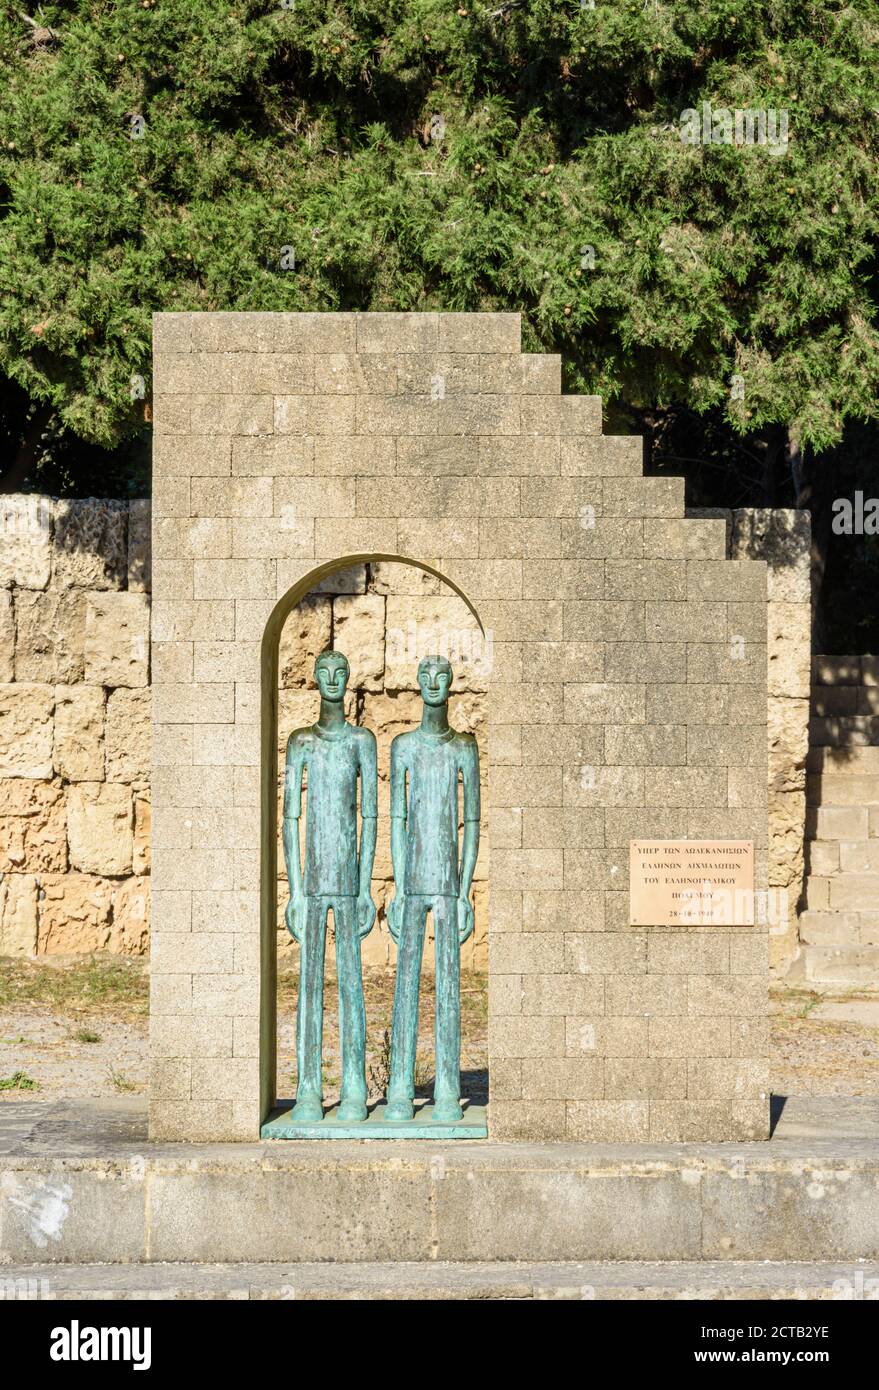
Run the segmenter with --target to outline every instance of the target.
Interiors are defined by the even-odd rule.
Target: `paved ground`
[[[613,1301],[766,1300],[826,1300],[865,1301],[879,1298],[879,1264],[851,1263],[694,1262],[611,1262],[530,1264],[504,1261],[491,1264],[472,1262],[325,1264],[160,1264],[125,1266],[94,1264],[60,1267],[56,1265],[9,1266],[0,1270],[0,1287],[7,1299],[42,1300],[164,1299],[185,1300],[462,1300]]]
[[[19,962],[0,960],[0,1101],[32,1096],[46,1099],[81,1096],[102,1097],[145,1093],[148,1074],[147,1017],[147,976],[142,961],[98,960]],[[823,992],[777,984],[772,989],[772,1089],[780,1095],[879,1096],[879,993]],[[486,976],[470,975],[463,980],[463,1068],[466,1092],[476,1103],[486,1100],[487,1033]],[[393,972],[378,968],[367,973],[366,986],[369,1029],[367,1068],[371,1094],[376,1098],[386,1089]],[[291,1095],[295,1078],[293,1060],[296,977],[284,974],[279,985],[278,1032],[278,1095]],[[423,993],[417,1077],[423,1092],[428,1093],[432,1078],[433,997],[428,976]],[[327,989],[325,1068],[327,1102],[335,1100],[338,1082],[337,1014],[335,988]]]
[[[277,1157],[330,1150],[329,1159],[364,1149],[353,1141],[337,1141],[330,1146],[278,1141],[267,1148],[262,1144],[147,1144],[147,1097],[131,1095],[100,1099],[18,1099],[0,1108],[0,1159],[52,1159],[129,1158],[147,1153],[157,1159],[194,1155],[251,1163],[255,1157],[270,1152]],[[771,1162],[776,1155],[788,1161],[792,1146],[805,1155],[817,1153],[816,1144],[825,1151],[875,1159],[879,1148],[879,1099],[859,1097],[772,1097],[772,1138],[766,1143],[590,1145],[562,1142],[542,1146],[563,1158],[566,1152],[582,1163],[585,1152],[602,1161],[622,1150],[649,1163],[658,1157],[677,1164],[683,1151],[694,1155],[717,1154],[727,1163],[731,1154],[749,1152]],[[467,1141],[468,1154],[520,1152],[522,1145]],[[425,1150],[419,1141],[399,1141],[393,1152],[403,1156],[413,1153],[423,1157]],[[431,1150],[454,1153],[461,1145],[449,1142],[431,1145]]]

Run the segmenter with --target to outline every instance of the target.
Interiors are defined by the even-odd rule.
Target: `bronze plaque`
[[[752,926],[755,918],[753,841],[632,840],[630,844],[630,924],[665,926]]]

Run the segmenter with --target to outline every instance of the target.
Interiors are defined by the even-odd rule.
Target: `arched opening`
[[[311,569],[278,600],[266,624],[261,645],[261,828],[260,833],[261,855],[260,909],[261,919],[260,1060],[260,1118],[264,1121],[276,1099],[277,1053],[277,967],[278,855],[278,775],[279,675],[281,640],[285,623],[296,607],[332,576],[364,566],[405,565],[434,578],[465,604],[484,639],[487,634],[475,605],[453,580],[431,565],[410,556],[371,552],[341,556]]]

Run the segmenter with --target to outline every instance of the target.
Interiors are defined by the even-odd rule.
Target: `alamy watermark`
[[[493,632],[490,628],[483,633],[475,628],[424,624],[410,618],[405,627],[389,627],[386,636],[386,660],[388,665],[399,665],[406,663],[414,667],[424,656],[437,655],[445,657],[465,675],[489,677],[493,664]]]
[[[44,499],[38,496],[30,496],[25,499],[7,500],[0,498],[0,537],[11,537],[33,536],[47,533],[51,530],[52,516],[51,508]]]
[[[856,490],[853,499],[843,498],[836,498],[832,504],[833,519],[831,523],[831,530],[838,535],[879,535],[879,498],[865,498],[862,491]]]
[[[787,154],[789,139],[789,114],[787,109],[761,108],[732,109],[725,107],[714,107],[706,100],[699,109],[689,107],[680,114],[680,140],[685,145],[734,145],[738,147],[764,147],[774,158]]]

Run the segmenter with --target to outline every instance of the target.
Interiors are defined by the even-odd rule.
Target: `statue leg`
[[[434,899],[433,906],[436,964],[435,1048],[436,1062],[433,1119],[441,1121],[452,1122],[461,1118],[463,1113],[460,1103],[460,946],[456,897],[441,896]]]
[[[391,1052],[391,1068],[386,1116],[389,1120],[411,1120],[414,1114],[415,1068],[418,1027],[420,978],[426,918],[430,899],[411,895],[405,899],[403,918],[399,941],[392,1023]]]
[[[345,896],[333,900],[335,943],[339,998],[339,1025],[342,1060],[341,1103],[337,1119],[347,1122],[362,1121],[367,1118],[365,1068],[366,1024],[362,977],[361,945],[356,926],[356,898]]]
[[[324,981],[326,929],[328,903],[325,897],[309,896],[306,900],[306,918],[300,953],[300,975],[297,1011],[297,1058],[298,1070],[297,1093],[293,1119],[305,1124],[323,1120],[322,1086],[323,985]]]

